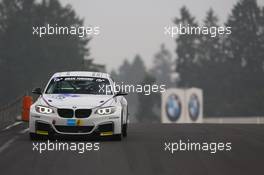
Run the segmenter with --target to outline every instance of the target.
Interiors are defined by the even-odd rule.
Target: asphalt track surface
[[[166,174],[183,175],[187,174],[218,175],[228,174],[233,175],[263,174],[264,168],[264,125],[242,125],[200,124],[194,125],[180,124],[176,125],[160,124],[130,124],[128,137],[122,141],[97,140],[100,144],[100,150],[87,152],[82,154],[72,151],[46,151],[41,154],[33,149],[32,143],[29,139],[28,135],[27,124],[21,123],[5,130],[0,130],[0,175],[28,175],[32,174],[45,175],[51,174],[58,175],[72,175],[119,174],[147,174],[151,175],[160,174]],[[194,142],[232,142],[232,150],[213,154],[209,152],[201,152],[197,151],[191,152],[175,152],[172,154],[165,150],[164,142],[175,142],[188,139]],[[83,140],[67,140],[71,142],[79,143]]]

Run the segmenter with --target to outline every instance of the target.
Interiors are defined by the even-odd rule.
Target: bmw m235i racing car
[[[40,135],[46,135],[50,138],[57,134],[66,135],[91,135],[95,134],[97,136],[111,136],[119,140],[127,136],[128,110],[128,105],[126,99],[122,96],[127,94],[120,92],[115,92],[113,81],[108,74],[95,72],[60,72],[54,74],[43,91],[39,88],[36,88],[31,92],[40,95],[34,104],[30,107],[30,118],[29,122],[30,136],[32,140],[39,138]]]

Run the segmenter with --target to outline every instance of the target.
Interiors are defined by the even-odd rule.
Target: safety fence
[[[217,117],[203,118],[203,123],[220,124],[264,124],[264,117],[262,116],[254,116],[249,117]]]
[[[0,128],[2,128],[7,125],[13,122],[21,115],[22,105],[22,100],[24,95],[20,95],[22,96],[19,96],[14,100],[6,105],[0,106]]]

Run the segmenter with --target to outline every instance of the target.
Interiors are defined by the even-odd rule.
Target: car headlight
[[[35,107],[35,108],[38,113],[45,114],[49,114],[54,113],[54,110],[53,109],[49,107],[43,106],[38,105],[38,106]]]
[[[108,115],[114,113],[116,111],[116,107],[102,107],[104,108],[100,108],[95,111],[96,114],[103,115]]]

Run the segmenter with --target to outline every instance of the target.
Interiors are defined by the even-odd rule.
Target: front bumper
[[[103,136],[117,134],[121,134],[121,114],[117,111],[113,114],[105,116],[93,115],[87,118],[63,118],[58,116],[54,114],[52,115],[40,114],[31,110],[29,125],[30,133],[34,133],[43,135],[47,135],[51,133],[67,135],[85,135],[97,133]]]

